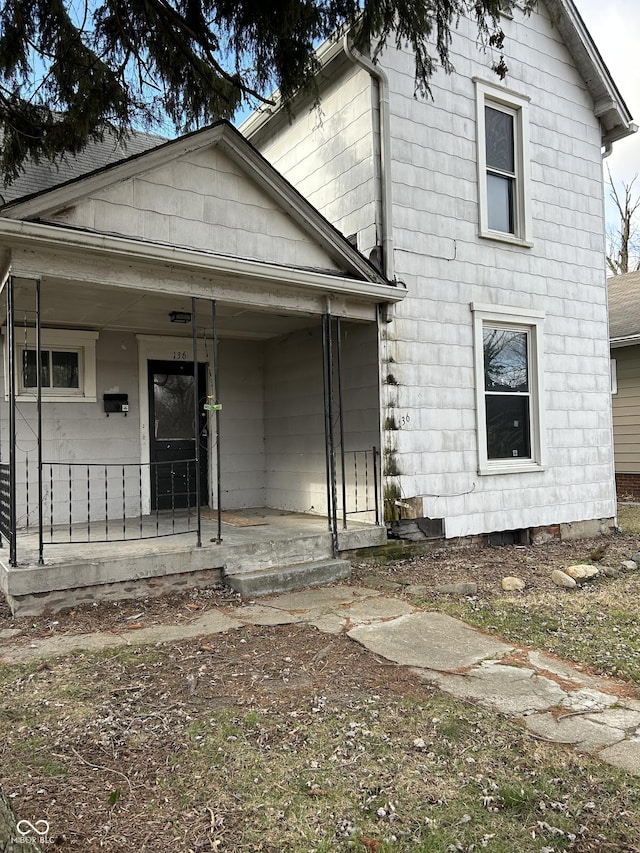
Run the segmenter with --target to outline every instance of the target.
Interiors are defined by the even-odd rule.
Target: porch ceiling
[[[173,311],[191,312],[191,296],[158,294],[92,284],[85,285],[48,277],[42,280],[41,295],[41,324],[46,327],[124,331],[148,334],[191,337],[191,324],[172,323],[169,314]],[[282,335],[317,323],[317,315],[310,313],[287,313],[283,310],[259,310],[236,303],[218,301],[216,308],[216,323],[219,336],[236,338],[265,339]],[[16,325],[22,325],[26,312],[34,311],[34,282],[17,279],[15,285]],[[196,306],[198,330],[212,329],[211,302],[199,299]],[[6,321],[6,301],[0,299],[0,316],[3,325]],[[32,324],[34,315],[26,313],[27,322]]]

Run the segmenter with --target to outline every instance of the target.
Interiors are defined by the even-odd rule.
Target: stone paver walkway
[[[410,667],[417,676],[433,683],[447,693],[521,720],[533,737],[564,744],[589,753],[636,776],[640,776],[640,701],[618,695],[616,682],[587,675],[575,667],[537,651],[523,651],[441,613],[424,611],[379,590],[344,585],[317,588],[271,596],[243,606],[212,610],[181,625],[159,625],[121,634],[109,632],[45,638],[25,647],[7,632],[0,639],[0,663],[17,664],[44,657],[66,654],[74,649],[97,649],[113,646],[168,642],[226,631],[246,625],[307,624],[329,634],[346,633],[350,638],[386,660]]]

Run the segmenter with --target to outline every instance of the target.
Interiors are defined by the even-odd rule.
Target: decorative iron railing
[[[7,463],[0,463],[0,534],[10,543],[14,540],[15,532],[13,528],[11,508],[10,485],[10,465]]]
[[[89,463],[43,462],[43,480],[46,492],[43,510],[45,540],[47,544],[111,542],[195,533],[197,529],[196,481],[197,465],[195,458],[170,462],[134,463]],[[27,521],[30,514],[27,492]]]
[[[345,451],[343,457],[344,463],[341,467],[341,483],[343,523],[346,524],[347,516],[351,515],[368,513],[372,514],[376,524],[379,524],[379,499],[378,494],[379,472],[379,454],[376,446],[368,449]]]

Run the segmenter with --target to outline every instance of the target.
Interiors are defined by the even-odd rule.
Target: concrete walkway
[[[330,634],[344,633],[378,656],[411,669],[417,675],[456,697],[474,702],[522,721],[534,738],[565,744],[593,755],[636,776],[640,776],[640,701],[620,695],[620,683],[587,675],[575,667],[539,652],[518,649],[444,614],[425,611],[374,589],[346,586],[316,588],[273,596],[242,606],[212,610],[181,625],[158,625],[119,635],[111,632],[45,638],[27,646],[12,642],[9,631],[0,636],[0,663],[17,664],[44,657],[66,654],[72,650],[166,642],[227,631],[247,625],[306,624]]]

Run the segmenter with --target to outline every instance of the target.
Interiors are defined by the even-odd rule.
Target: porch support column
[[[196,308],[196,298],[192,296],[192,309],[191,313],[192,331],[193,365],[194,387],[194,404],[193,408],[195,441],[196,495],[197,527],[197,547],[201,547],[202,543],[201,534],[201,475],[200,442],[199,394],[198,381],[197,325]]]
[[[216,484],[217,526],[217,537],[215,541],[218,543],[222,543],[221,528],[221,459],[220,436],[220,411],[219,407],[220,403],[219,388],[219,352],[217,328],[217,303],[215,299],[212,302],[212,333],[214,366],[213,375],[213,395],[215,406],[215,435],[216,457]]]
[[[16,427],[15,418],[16,414],[15,373],[15,332],[14,277],[10,276],[7,283],[7,338],[8,360],[8,397],[9,409],[8,414],[9,426],[9,509],[10,545],[9,564],[15,567],[17,563],[16,522]]]
[[[36,370],[37,392],[37,456],[38,478],[38,545],[39,549],[38,564],[44,565],[43,550],[43,477],[42,450],[42,384],[41,351],[41,280],[37,279],[35,285],[35,301],[36,349]]]
[[[339,316],[336,320],[336,344],[337,366],[338,401],[339,409],[338,413],[340,444],[340,454],[342,489],[342,517],[343,529],[347,530],[346,487],[345,464],[344,431],[343,410],[342,377],[342,373],[341,320]]]
[[[327,483],[328,525],[332,539],[332,549],[335,557],[338,552],[337,516],[336,460],[333,432],[333,363],[332,328],[331,315],[328,311],[322,319],[323,368],[325,421],[325,438]]]

